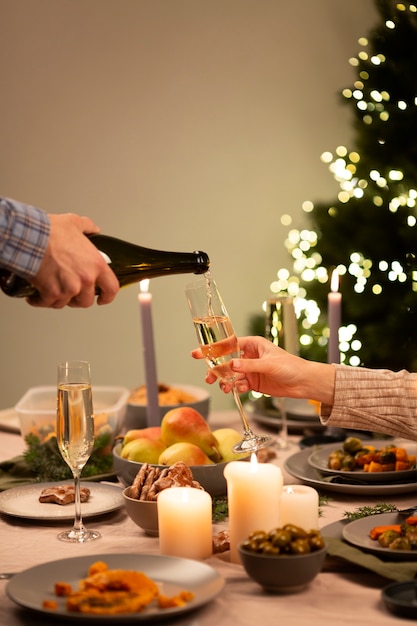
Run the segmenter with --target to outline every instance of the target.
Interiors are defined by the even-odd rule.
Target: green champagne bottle
[[[86,235],[101,253],[117,277],[121,287],[136,283],[142,280],[173,274],[191,273],[200,274],[207,272],[210,265],[209,257],[205,252],[197,251],[189,253],[163,251],[146,248],[109,236],[98,234]],[[0,269],[0,287],[7,295],[15,297],[28,297],[36,294],[36,288],[23,278],[4,269]]]

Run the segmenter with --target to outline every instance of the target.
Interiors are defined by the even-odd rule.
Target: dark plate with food
[[[342,533],[343,539],[352,545],[375,555],[385,560],[406,561],[413,561],[417,560],[417,526],[404,523],[406,522],[403,516],[396,512],[383,514],[373,515],[352,521],[343,527]],[[407,539],[407,533],[412,533],[407,543],[402,539]],[[385,532],[385,538],[381,535]],[[374,540],[370,535],[375,536]],[[407,531],[405,527],[409,527]]]
[[[324,445],[312,452],[308,460],[309,465],[323,474],[351,478],[366,483],[402,483],[417,479],[417,472],[415,464],[415,454],[417,447],[414,442],[410,442],[391,440],[379,440],[375,439],[363,441],[357,438],[351,437],[338,444],[332,443]]]

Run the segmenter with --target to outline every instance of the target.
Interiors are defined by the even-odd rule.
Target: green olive
[[[277,528],[269,533],[269,539],[273,545],[277,547],[282,548],[289,544],[292,538],[291,534],[288,530]]]
[[[262,530],[254,530],[256,531],[251,532],[248,538],[249,539],[254,541],[257,542],[268,539],[268,533]]]
[[[307,538],[308,534],[305,530],[295,525],[291,524],[287,524],[282,528],[290,533],[291,533],[292,539]]]
[[[291,552],[294,554],[305,554],[311,552],[310,542],[309,544],[308,538],[299,538],[291,542],[290,546],[291,548]]]
[[[309,543],[312,551],[314,551],[322,549],[325,545],[325,543],[323,537],[319,534],[321,533],[310,533],[309,536]]]

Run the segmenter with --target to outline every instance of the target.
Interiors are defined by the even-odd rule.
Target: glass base
[[[281,449],[285,449],[289,448],[293,446],[293,443],[286,438],[283,438],[279,437],[275,439],[275,444],[277,448]]]
[[[78,530],[72,529],[68,531],[64,531],[58,534],[58,539],[65,542],[76,543],[82,543],[97,539],[101,537],[100,531],[81,529],[83,530]]]
[[[252,433],[245,436],[242,441],[233,446],[233,451],[237,453],[251,452],[255,452],[260,449],[270,445],[274,442],[271,436],[257,436]]]

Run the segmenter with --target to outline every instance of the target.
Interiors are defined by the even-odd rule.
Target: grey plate
[[[366,551],[386,560],[414,561],[417,560],[417,551],[405,550],[393,550],[381,547],[377,541],[373,540],[369,537],[370,530],[376,526],[402,523],[405,520],[397,512],[383,514],[373,515],[353,521],[344,526],[342,532],[343,539],[349,543]]]
[[[287,415],[287,419],[290,419],[294,421],[311,422],[321,421],[320,420],[316,405],[309,401],[308,400],[292,398],[284,398],[284,409]],[[274,407],[280,412],[282,399],[273,397],[271,401]]]
[[[417,480],[417,472],[416,468],[408,470],[380,472],[366,472],[362,470],[347,471],[330,469],[328,466],[328,459],[331,452],[342,448],[342,444],[333,443],[322,446],[313,452],[309,458],[310,465],[324,474],[339,476],[343,476],[349,479],[349,477],[360,480],[367,483],[381,483],[385,484],[395,482],[406,482],[410,480]],[[374,446],[376,449],[380,449],[387,445],[387,440],[363,440],[363,447],[370,445]],[[415,444],[411,444],[415,450]]]
[[[53,482],[37,483],[11,488],[0,493],[0,513],[15,517],[34,520],[46,520],[50,521],[63,520],[73,520],[75,513],[75,507],[73,503],[65,505],[59,505],[52,503],[39,503],[39,497],[42,489],[61,484],[73,484],[73,481],[63,481],[59,482]],[[90,482],[82,482],[81,485],[90,488],[90,497],[88,502],[82,504],[82,517],[86,518],[112,512],[124,506],[122,490],[119,486]]]
[[[373,484],[337,483],[326,480],[321,473],[310,465],[308,460],[311,454],[311,448],[306,448],[289,457],[285,462],[284,466],[286,471],[291,475],[306,484],[320,490],[349,494],[366,496],[375,495],[380,495],[401,494],[415,492],[417,488],[417,481],[413,481],[404,483],[382,484],[375,483]]]
[[[194,560],[155,555],[123,554],[106,554],[102,555],[77,557],[50,562],[30,568],[14,576],[7,585],[6,591],[11,600],[19,605],[45,615],[77,621],[83,621],[99,623],[131,623],[152,621],[176,616],[202,606],[217,596],[224,586],[224,580],[211,566]],[[195,598],[184,606],[165,609],[150,607],[139,613],[111,615],[93,615],[69,612],[65,609],[65,598],[57,598],[54,593],[54,583],[60,581],[70,583],[75,590],[80,579],[86,577],[88,569],[94,562],[99,560],[107,563],[110,569],[129,569],[143,572],[157,583],[162,593],[168,596],[174,596],[184,589],[194,593]],[[58,608],[52,612],[43,608],[42,604],[44,600],[53,600],[58,602]]]

